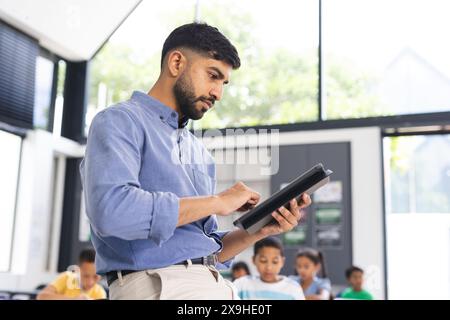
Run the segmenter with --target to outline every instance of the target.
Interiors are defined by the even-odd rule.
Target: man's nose
[[[210,91],[210,96],[212,96],[215,100],[220,101],[221,97],[222,99],[223,90],[223,86],[219,85],[218,86],[214,86]]]

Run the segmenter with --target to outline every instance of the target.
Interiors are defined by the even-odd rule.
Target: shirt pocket
[[[194,186],[196,190],[200,196],[211,195],[215,192],[216,179],[214,179],[206,173],[197,169],[193,168],[192,168],[194,180]]]

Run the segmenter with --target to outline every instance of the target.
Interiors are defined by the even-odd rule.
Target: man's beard
[[[191,80],[187,78],[187,75],[183,74],[176,82],[173,88],[174,95],[177,103],[183,116],[193,120],[198,120],[202,118],[204,114],[208,109],[204,108],[200,109],[201,110],[196,109],[195,105],[198,101],[202,101],[209,100],[213,105],[214,103],[213,99],[209,99],[203,96],[196,98],[195,95]]]

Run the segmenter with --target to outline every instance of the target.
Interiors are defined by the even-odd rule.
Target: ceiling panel
[[[38,40],[41,46],[70,61],[76,61],[89,60],[116,29],[139,4],[143,0],[38,0],[0,0],[0,19]]]

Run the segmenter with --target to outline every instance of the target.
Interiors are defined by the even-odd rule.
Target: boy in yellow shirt
[[[81,252],[79,258],[79,272],[68,271],[61,274],[57,279],[47,286],[38,294],[37,299],[40,300],[81,300],[104,299],[106,298],[106,291],[97,283],[101,278],[96,274],[95,261],[95,251],[91,249],[87,249],[82,251]]]

